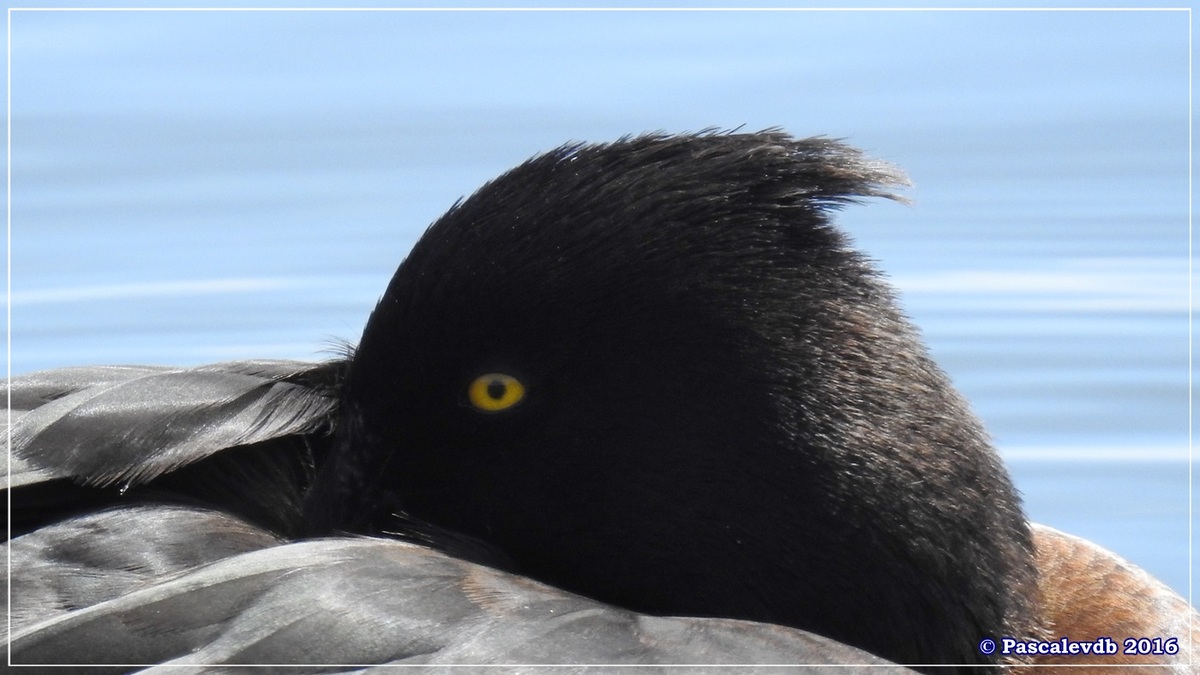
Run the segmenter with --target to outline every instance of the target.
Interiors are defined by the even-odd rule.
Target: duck
[[[363,666],[385,664],[833,664],[875,672],[984,672],[1065,664],[1150,664],[1188,673],[1196,611],[1167,587],[1109,551],[1026,519],[1017,490],[982,425],[931,357],[884,276],[832,220],[837,209],[872,198],[903,200],[904,172],[835,139],[763,132],[648,133],[605,143],[570,143],[531,158],[460,200],[426,230],[392,277],[356,345],[327,362],[237,361],[196,367],[88,366],[33,373],[10,379],[9,531],[12,663]],[[1062,653],[1068,641],[1154,637],[1163,639],[1153,654]]]

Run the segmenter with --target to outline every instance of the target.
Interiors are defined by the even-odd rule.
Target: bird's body
[[[11,647],[14,663],[173,665],[282,664],[404,665],[433,664],[732,664],[859,663],[873,666],[862,672],[909,672],[869,654],[809,633],[776,626],[720,619],[658,618],[623,610],[460,559],[472,553],[446,532],[433,544],[461,555],[454,557],[411,543],[379,538],[339,537],[289,543],[289,535],[302,529],[299,501],[328,452],[325,426],[345,360],[318,364],[283,361],[230,362],[194,369],[103,367],[55,370],[16,378],[10,382],[15,446],[8,493],[12,496]],[[243,444],[228,446],[234,428]],[[191,396],[163,396],[176,387]]]
[[[1043,611],[1048,580],[1037,575],[1058,536],[1039,531],[1037,547],[1007,474],[977,421],[929,356],[873,266],[829,222],[829,209],[857,198],[885,195],[903,176],[838,142],[764,134],[648,135],[607,144],[563,146],[498,177],[435,223],[400,266],[352,354],[329,363],[241,362],[194,369],[77,369],[15,380],[13,523],[14,597],[23,598],[13,648],[37,663],[79,635],[103,636],[105,663],[129,649],[144,662],[268,662],[299,648],[291,662],[488,661],[865,663],[875,657],[918,666],[1021,664],[1029,659],[980,650],[983,637],[1044,638],[1070,610]],[[61,550],[125,571],[81,592],[50,552]],[[127,551],[134,539],[151,550],[143,567],[98,554],[101,548]],[[370,539],[310,539],[350,534],[398,538],[427,545]],[[448,622],[462,624],[456,634],[427,630]],[[36,568],[61,582],[34,583]],[[632,613],[721,619],[658,619]]]

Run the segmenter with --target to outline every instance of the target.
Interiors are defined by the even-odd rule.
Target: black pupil
[[[503,398],[506,391],[506,386],[504,382],[499,380],[493,380],[487,384],[487,395],[494,400],[499,400]]]

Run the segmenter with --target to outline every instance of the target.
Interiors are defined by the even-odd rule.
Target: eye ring
[[[476,410],[486,413],[497,413],[510,409],[518,404],[525,398],[526,389],[523,383],[513,376],[502,373],[486,373],[474,379],[468,386],[467,392],[469,401]]]

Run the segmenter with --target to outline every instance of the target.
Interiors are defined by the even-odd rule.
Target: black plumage
[[[75,392],[49,391],[16,422],[14,521],[29,538],[49,537],[66,513],[117,504],[121,519],[144,523],[132,505],[168,501],[213,518],[233,517],[278,539],[355,533],[403,538],[635,612],[753,620],[801,628],[905,664],[990,664],[976,648],[982,636],[1035,634],[1037,625],[1031,537],[1011,483],[976,419],[931,360],[875,269],[829,221],[831,209],[864,197],[889,196],[902,174],[835,141],[767,133],[648,135],[606,144],[565,146],[516,167],[455,206],[422,237],[389,285],[352,356],[325,364],[239,363],[187,370],[78,371]],[[111,635],[113,617],[186,596],[230,603],[228,584],[241,584],[256,597],[277,597],[273,573],[244,578],[260,564],[307,585],[364,583],[382,568],[390,584],[420,578],[376,559],[431,560],[450,585],[483,575],[483,596],[513,600],[515,584],[580,608],[600,605],[403,543],[347,540],[279,545],[249,535],[228,545],[265,546],[186,574],[193,559],[162,563],[177,574],[19,635],[14,644],[27,654],[81,634]],[[721,621],[676,623],[621,613],[637,630],[694,631],[707,646],[632,653],[615,637],[590,644],[596,651],[433,650],[463,658],[612,661],[778,660],[858,657],[798,643],[803,634]],[[178,623],[170,652],[197,644],[234,644],[221,659],[276,659],[280,647],[218,607],[204,630]],[[314,634],[336,634],[372,620],[352,612]],[[414,653],[385,640],[385,646],[361,645],[372,660]],[[152,661],[170,657],[146,645],[111,641]],[[512,619],[515,612],[463,592],[475,605]],[[396,626],[423,616],[387,604]],[[277,617],[301,610],[285,604],[248,613]],[[725,651],[732,630],[758,636]],[[326,554],[357,571],[338,578]]]

